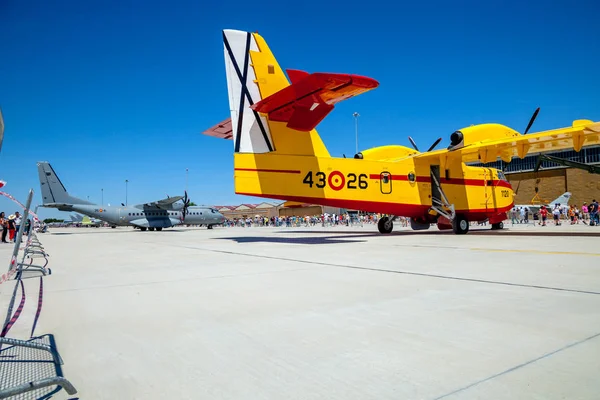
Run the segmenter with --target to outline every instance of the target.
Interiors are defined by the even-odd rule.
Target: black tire
[[[207,229],[213,229],[213,225],[209,225],[208,224]]]
[[[140,227],[139,229],[142,231],[146,231],[147,228],[145,227]]]
[[[380,233],[384,234],[388,234],[392,232],[393,228],[393,221],[391,221],[389,217],[382,217],[378,222],[378,229]]]
[[[452,223],[453,230],[455,234],[466,234],[469,230],[469,223],[466,218],[462,217],[464,216],[457,215],[454,219]]]
[[[162,231],[163,228],[162,227],[158,227],[154,229],[156,229],[156,231]]]
[[[502,230],[504,227],[503,222],[499,222],[499,223],[492,224],[492,230]]]

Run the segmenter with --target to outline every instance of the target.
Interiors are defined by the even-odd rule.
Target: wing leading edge
[[[486,163],[496,161],[499,156],[503,161],[508,162],[515,157],[523,158],[529,154],[552,152],[563,150],[573,149],[578,152],[585,146],[590,146],[600,144],[600,122],[595,122],[588,120],[576,120],[571,127],[563,128],[524,135],[493,140],[484,140],[466,145],[462,147],[417,154],[413,158],[423,160],[434,158],[440,158],[440,164],[445,165],[448,159],[455,160],[459,159],[463,162],[478,162]]]

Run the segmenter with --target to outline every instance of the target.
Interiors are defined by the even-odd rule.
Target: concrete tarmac
[[[513,226],[500,232],[474,226],[467,236],[435,231],[415,232],[399,227],[390,235],[380,235],[372,224],[361,227],[244,228],[180,228],[147,233],[129,228],[56,228],[38,236],[49,253],[52,272],[44,281],[44,303],[36,334],[53,333],[64,362],[63,373],[77,387],[81,399],[374,399],[599,399],[600,387],[600,228],[581,226]],[[10,335],[27,339],[37,304],[38,280],[26,280],[28,300],[22,315]],[[13,283],[0,285],[0,310],[5,311],[13,287]],[[8,262],[8,245],[0,246],[0,257]],[[70,398],[63,392],[57,398]]]

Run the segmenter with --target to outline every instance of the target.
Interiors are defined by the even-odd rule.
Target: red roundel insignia
[[[334,171],[329,174],[328,181],[329,186],[334,190],[338,191],[342,189],[345,185],[345,178],[343,174],[338,171]]]

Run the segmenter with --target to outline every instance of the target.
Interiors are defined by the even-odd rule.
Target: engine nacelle
[[[356,154],[354,157],[355,159],[378,160],[389,159],[393,159],[404,158],[412,155],[419,154],[419,152],[413,149],[404,146],[396,145],[390,145],[386,146],[382,146],[368,149]]]
[[[449,149],[455,149],[487,140],[494,140],[521,136],[520,133],[506,126],[499,124],[481,124],[464,128],[454,132],[450,136],[450,144]]]

